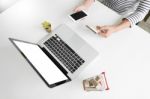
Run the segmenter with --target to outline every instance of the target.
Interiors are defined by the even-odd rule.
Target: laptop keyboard
[[[57,58],[61,61],[64,66],[66,66],[67,69],[72,73],[74,73],[85,61],[74,51],[56,34],[54,35],[56,36],[53,36],[47,40],[44,44]]]

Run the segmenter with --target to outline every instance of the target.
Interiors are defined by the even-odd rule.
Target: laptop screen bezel
[[[71,81],[71,78],[68,76],[66,76],[68,75],[63,73],[65,72],[61,72],[69,79],[64,80],[51,84],[48,83],[45,79],[35,67],[30,61],[24,54],[20,49],[14,42],[15,41],[17,41],[31,44],[36,45],[45,53],[39,45],[37,44],[25,41],[12,38],[9,38],[9,39],[15,47],[21,54],[26,60],[30,65],[36,72],[44,82],[48,87],[52,88],[56,86],[60,85],[67,82]],[[45,55],[47,55],[46,53]],[[56,65],[56,64],[55,63],[55,65]]]

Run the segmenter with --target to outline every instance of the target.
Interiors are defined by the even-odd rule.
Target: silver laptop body
[[[38,44],[40,47],[44,47],[60,64],[68,73],[66,74],[72,79],[78,75],[79,75],[82,70],[99,55],[98,51],[97,51],[93,48],[84,40],[76,33],[69,27],[67,25],[63,24],[59,26],[50,34],[49,34],[45,37],[41,39],[38,43]],[[84,60],[81,66],[73,72],[70,71],[65,65],[58,57],[58,56],[55,55],[54,52],[53,52],[46,46],[46,42],[53,37],[55,37],[58,41],[59,42],[60,40],[67,44],[78,56]],[[71,64],[74,64],[72,61]],[[56,43],[55,45],[57,46]],[[66,52],[67,54],[67,51]],[[67,62],[67,59],[66,60]]]

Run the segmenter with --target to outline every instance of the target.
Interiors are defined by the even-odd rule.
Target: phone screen
[[[84,12],[82,11],[79,12],[77,12],[70,15],[74,20],[77,20],[82,18],[88,15]]]

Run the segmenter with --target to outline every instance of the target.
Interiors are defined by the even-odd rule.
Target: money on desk
[[[85,91],[98,91],[109,90],[108,84],[106,79],[105,72],[102,72],[102,73],[93,77],[91,77],[87,79],[83,80],[83,86]]]

